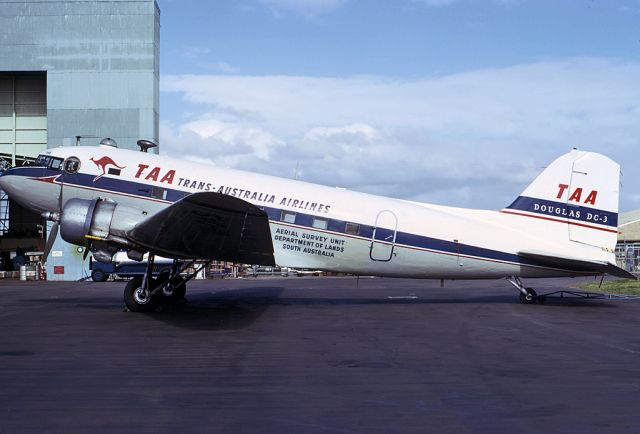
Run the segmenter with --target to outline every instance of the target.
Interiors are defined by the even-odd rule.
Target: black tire
[[[176,303],[181,301],[185,298],[186,290],[186,284],[184,284],[184,278],[179,275],[175,275],[172,280],[173,289],[173,293],[170,295],[165,294],[164,291],[161,292],[163,299],[171,303]],[[163,285],[169,280],[170,274],[168,271],[161,273],[153,283],[154,287],[157,287],[157,285]]]
[[[98,269],[92,271],[91,276],[91,277],[94,282],[104,282],[108,279],[109,275],[103,271]]]
[[[149,312],[155,310],[158,305],[158,297],[156,296],[144,299],[140,291],[143,279],[140,275],[132,279],[126,284],[124,292],[124,301],[127,308],[133,312]]]
[[[172,278],[171,283],[173,286],[173,292],[170,296],[164,295],[164,298],[171,303],[178,303],[182,301],[185,297],[186,293],[186,284],[184,279],[181,275],[177,275]],[[165,279],[162,283],[167,280]]]
[[[172,283],[174,286],[174,290],[173,299],[176,301],[180,301],[185,298],[186,292],[186,285],[185,280],[181,275],[177,275],[172,279]]]
[[[535,290],[531,288],[525,288],[527,292],[527,294],[526,295],[521,292],[520,295],[520,299],[521,303],[526,304],[535,304],[537,301],[537,294]]]

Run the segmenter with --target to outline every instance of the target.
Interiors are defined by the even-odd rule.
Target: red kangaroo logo
[[[106,174],[107,166],[112,165],[119,169],[123,169],[127,166],[120,166],[113,160],[109,156],[104,156],[97,160],[92,157],[89,159],[101,169],[102,173],[94,178],[94,182]]]

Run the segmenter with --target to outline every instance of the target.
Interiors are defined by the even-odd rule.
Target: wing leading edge
[[[633,274],[621,268],[614,264],[604,261],[591,261],[565,256],[554,255],[546,252],[536,251],[520,251],[517,255],[534,261],[540,265],[545,266],[564,269],[571,271],[599,274],[604,273],[623,278],[632,279],[638,279]]]
[[[142,221],[127,233],[127,237],[135,243],[147,248],[153,253],[168,257],[202,259],[211,259],[242,263],[266,265],[275,265],[268,218],[267,214],[257,207],[243,200],[234,197],[212,192],[201,192],[189,195]]]

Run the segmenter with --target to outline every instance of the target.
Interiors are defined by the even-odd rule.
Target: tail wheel
[[[144,291],[142,287],[143,278],[141,276],[137,276],[128,282],[124,291],[124,299],[126,307],[131,311],[136,312],[149,312],[154,310],[158,305],[158,297],[154,297],[149,294],[149,291]]]
[[[525,296],[525,294],[521,292],[520,295],[520,299],[521,303],[526,304],[535,304],[537,301],[537,295],[536,291],[532,288],[525,288],[525,289],[527,293]]]

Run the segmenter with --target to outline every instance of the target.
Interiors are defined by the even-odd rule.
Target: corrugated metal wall
[[[137,149],[136,140],[142,137],[158,141],[159,82],[159,10],[154,0],[111,0],[107,1],[71,0],[49,0],[18,2],[11,0],[0,0],[0,26],[2,34],[0,41],[0,71],[46,71],[48,127],[48,146],[74,145],[76,135],[92,135],[97,137],[83,139],[82,144],[98,144],[102,137],[114,137],[121,147]]]

